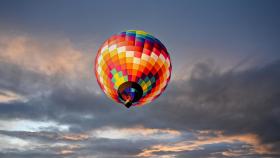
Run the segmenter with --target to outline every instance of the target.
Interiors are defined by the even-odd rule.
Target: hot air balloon
[[[169,54],[163,44],[155,37],[143,31],[137,30],[129,30],[112,36],[105,41],[99,49],[95,61],[95,74],[99,85],[107,96],[117,102],[123,104],[128,108],[131,106],[139,106],[150,102],[157,98],[166,88],[171,76],[171,72],[172,68]]]

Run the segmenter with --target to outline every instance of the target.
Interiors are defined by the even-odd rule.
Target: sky
[[[131,158],[136,157],[163,158],[222,158],[226,157],[259,158],[272,158],[280,157],[280,52],[280,2],[275,0],[222,0],[168,1],[162,0],[120,1],[106,0],[99,1],[51,0],[47,1],[39,0],[0,0],[0,158]],[[153,102],[143,106],[128,109],[106,97],[99,87],[94,74],[93,63],[98,49],[107,38],[116,33],[131,29],[139,29],[150,33],[162,41],[169,52],[173,68],[170,83],[162,95]]]

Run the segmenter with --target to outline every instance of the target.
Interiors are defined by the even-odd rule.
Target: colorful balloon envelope
[[[137,30],[129,30],[112,36],[104,42],[98,51],[95,61],[95,73],[98,83],[107,96],[119,103],[123,103],[126,107],[135,106],[139,106],[150,102],[157,98],[165,89],[170,79],[172,67],[169,54],[164,46],[158,39],[143,31]]]

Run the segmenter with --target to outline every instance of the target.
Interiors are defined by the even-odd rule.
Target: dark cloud
[[[23,158],[21,157],[36,158],[40,157],[43,158],[62,158],[62,156],[59,156],[55,154],[49,153],[44,153],[43,151],[31,152],[15,151],[14,152],[0,153],[0,157],[7,158]]]
[[[107,126],[119,128],[131,127],[137,125],[142,125],[148,128],[167,128],[181,131],[194,130],[220,130],[229,135],[248,133],[253,133],[258,135],[261,139],[262,143],[270,145],[272,150],[279,151],[280,129],[279,105],[280,85],[280,61],[276,61],[261,67],[256,66],[245,70],[233,70],[226,72],[222,72],[207,63],[196,64],[192,70],[189,79],[172,81],[162,96],[149,105],[138,108],[127,109],[121,105],[116,104],[101,94],[94,93],[92,89],[99,88],[92,85],[84,84],[82,79],[75,84],[68,84],[67,76],[56,74],[52,75],[48,75],[24,69],[18,65],[1,61],[0,72],[1,72],[0,83],[0,89],[9,90],[27,97],[29,101],[25,102],[20,101],[0,104],[0,116],[2,120],[16,119],[24,119],[48,121],[54,121],[60,124],[66,124],[70,126],[70,132],[78,133]],[[134,142],[123,140],[118,141],[112,140],[94,140],[91,144],[89,140],[84,142],[87,146],[78,150],[85,152],[80,155],[97,154],[108,153],[102,157],[110,157],[110,154],[130,157],[143,149],[149,143],[140,141]],[[37,139],[41,141],[51,141],[58,138],[57,134],[48,134],[52,138],[32,133],[15,133],[0,131],[3,134],[24,139]],[[41,157],[38,153],[21,153],[30,157],[34,155]],[[195,156],[203,153],[198,151],[193,153]],[[11,157],[17,157],[17,154],[8,155]],[[3,157],[7,157],[7,153],[2,153]],[[210,149],[203,152],[212,153]],[[213,150],[213,152],[219,152],[219,150]],[[186,155],[183,151],[180,155]],[[31,95],[37,93],[36,97]],[[59,157],[57,154],[52,156]],[[202,155],[197,157],[206,157]]]
[[[279,131],[280,119],[278,114],[279,110],[279,97],[280,91],[279,89],[280,69],[279,70],[280,62],[276,61],[263,67],[257,67],[242,71],[221,73],[211,69],[211,66],[201,64],[196,67],[195,68],[193,73],[200,73],[193,76],[187,81],[180,81],[171,83],[169,87],[168,96],[160,98],[159,103],[160,107],[153,110],[154,114],[164,120],[171,122],[167,125],[177,129],[185,129],[189,128],[200,129],[220,129],[225,130],[230,133],[241,132],[251,132],[258,133],[264,140],[277,141],[280,139],[280,135],[274,131]]]
[[[4,135],[18,138],[29,141],[32,150],[21,151],[17,149],[10,149],[4,153],[0,152],[0,156],[15,157],[19,156],[28,157],[28,156],[33,157],[39,156],[40,157],[72,157],[94,155],[100,157],[134,157],[146,146],[158,143],[158,141],[152,140],[140,140],[136,141],[124,139],[116,139],[98,138],[92,137],[88,139],[78,140],[69,139],[69,137],[64,137],[66,133],[49,132],[43,131],[36,132],[16,131],[8,131],[0,130],[0,135]],[[63,151],[70,151],[70,153],[63,153]],[[52,146],[55,144],[59,144],[59,143],[64,145],[60,145]]]
[[[7,61],[4,61],[4,59],[0,59],[0,75],[1,73],[0,82],[0,88],[6,90],[14,91],[20,94],[26,95],[31,94],[32,94],[40,89],[46,89],[47,86],[48,88],[48,78],[45,76],[37,73],[33,71],[26,70],[26,68]]]

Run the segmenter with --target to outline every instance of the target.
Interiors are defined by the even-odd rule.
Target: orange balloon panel
[[[99,49],[95,61],[95,72],[97,80],[102,90],[112,99],[129,107],[132,106],[142,105],[150,102],[159,96],[165,89],[170,79],[172,66],[171,65],[170,57],[164,45],[157,39],[151,35],[143,31],[135,30],[130,30],[112,36],[107,40],[104,43]]]

